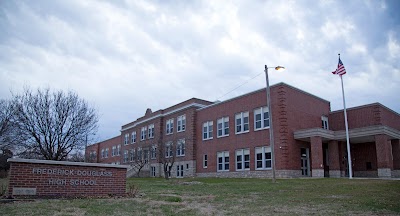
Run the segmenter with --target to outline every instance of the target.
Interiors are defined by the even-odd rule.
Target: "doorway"
[[[309,154],[309,148],[301,148],[301,170],[302,176],[310,176],[310,171]]]

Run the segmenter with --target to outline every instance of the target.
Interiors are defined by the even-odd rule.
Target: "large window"
[[[113,157],[116,156],[116,146],[112,146],[112,152],[111,156]]]
[[[229,117],[224,117],[217,120],[217,137],[221,137],[228,136],[229,134]]]
[[[254,112],[254,130],[257,130],[265,128],[269,128],[269,112],[268,107],[260,107],[262,108],[255,109]]]
[[[155,166],[151,166],[151,177],[156,177],[156,167]]]
[[[165,157],[168,158],[173,156],[172,143],[167,143],[165,146]]]
[[[101,149],[101,158],[105,158],[105,150],[103,149]]]
[[[256,149],[255,147],[256,163],[256,169],[268,169],[272,168],[271,152],[271,148],[269,147],[257,147]]]
[[[157,155],[157,146],[155,145],[154,144],[151,148],[151,159],[156,159]]]
[[[236,150],[236,170],[249,170],[250,168],[250,150],[248,149],[238,149],[240,150]]]
[[[135,149],[131,149],[130,152],[130,160],[131,162],[136,160]]]
[[[105,151],[105,158],[108,158],[109,148],[106,148]]]
[[[203,155],[203,168],[207,168],[208,166],[208,155]]]
[[[124,140],[124,145],[127,145],[129,142],[129,133],[127,133],[126,135],[125,133]]]
[[[218,169],[216,170],[221,171],[229,171],[229,152],[227,151],[223,151],[225,152],[219,152],[217,153]]]
[[[173,133],[174,123],[174,119],[170,119],[166,121],[166,134],[171,134]]]
[[[210,121],[203,123],[203,140],[212,139],[213,137],[213,121]]]
[[[154,124],[150,124],[148,127],[148,138],[151,139],[149,138],[154,138]]]
[[[123,154],[124,159],[124,163],[127,163],[128,161],[128,150],[124,150],[124,156]]]
[[[141,140],[145,140],[146,138],[146,133],[147,127],[142,127],[141,130]]]
[[[134,131],[133,133],[132,131],[131,138],[131,143],[136,143],[136,131]]]
[[[249,112],[242,112],[235,115],[236,125],[236,131],[237,135],[239,133],[248,132],[249,130]]]
[[[178,116],[177,121],[177,132],[180,132],[185,131],[186,125],[186,116],[184,115],[180,116]]]
[[[116,155],[119,156],[121,152],[121,145],[119,145],[118,144],[117,149]]]
[[[181,139],[179,140],[178,140],[176,148],[176,156],[184,156],[185,154],[185,139]]]
[[[321,116],[322,126],[323,129],[329,130],[328,117],[324,116]]]
[[[177,177],[183,177],[183,170],[184,166],[182,165],[177,165],[176,169],[177,167]]]

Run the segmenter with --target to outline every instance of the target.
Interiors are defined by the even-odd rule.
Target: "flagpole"
[[[346,109],[345,99],[344,88],[342,75],[340,75],[342,88],[343,102],[344,109],[345,127],[346,131],[347,149],[348,161],[349,175],[349,179],[352,179],[352,163],[350,149],[349,134],[348,129],[348,125]]]

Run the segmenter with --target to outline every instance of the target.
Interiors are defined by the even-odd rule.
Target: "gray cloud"
[[[263,72],[264,65],[284,65],[288,69],[283,73],[270,73],[270,83],[284,82],[331,101],[332,109],[342,109],[340,78],[329,73],[337,66],[337,53],[340,53],[348,73],[344,77],[347,103],[348,107],[379,101],[395,111],[400,111],[397,94],[400,90],[400,38],[399,3],[395,1],[286,1],[282,2],[268,1],[235,1],[231,2],[203,1],[56,1],[40,0],[33,3],[29,1],[0,1],[0,98],[10,97],[10,90],[19,91],[25,85],[36,87],[48,86],[58,89],[72,89],[97,107],[101,115],[99,139],[104,139],[118,134],[121,126],[143,115],[146,108],[161,109],[192,97],[196,97],[213,101],[244,82],[246,84],[219,99],[224,100],[265,86],[264,74],[248,80]]]

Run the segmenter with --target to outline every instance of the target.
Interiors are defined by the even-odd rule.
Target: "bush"
[[[138,187],[136,186],[132,183],[128,183],[127,190],[127,196],[130,197],[135,198],[138,193]]]

